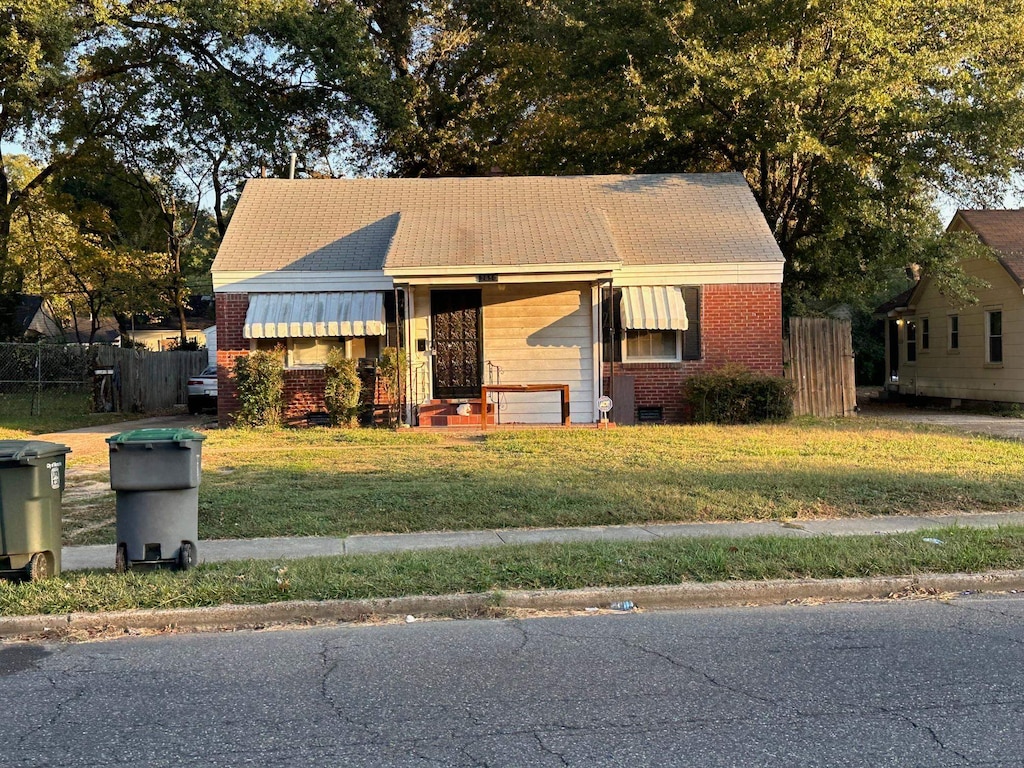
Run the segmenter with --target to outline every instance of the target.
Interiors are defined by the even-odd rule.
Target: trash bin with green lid
[[[186,429],[141,429],[118,434],[108,438],[111,488],[116,492],[116,522],[117,540],[115,567],[121,573],[137,565],[172,565],[186,570],[197,563],[198,515],[198,489],[201,478],[201,448],[205,435]]]
[[[59,574],[61,566],[61,495],[65,487],[66,455],[72,450],[63,444],[41,441],[0,440],[0,572],[4,575],[36,580]]]

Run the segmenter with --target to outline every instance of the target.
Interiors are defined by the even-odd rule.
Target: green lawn
[[[840,422],[800,421],[784,425],[744,427],[688,426],[683,427],[506,431],[479,438],[428,432],[330,429],[210,432],[204,445],[200,511],[200,538],[254,537],[288,535],[346,535],[350,533],[621,524],[652,522],[797,518],[1009,509],[1024,507],[1024,444],[859,419]],[[76,514],[84,515],[83,531],[70,536],[74,543],[113,541],[113,496],[109,493],[81,509],[65,506],[74,529]]]
[[[101,571],[68,573],[39,583],[0,582],[0,615],[59,614],[70,612],[266,603],[296,599],[314,600],[389,597],[415,595],[494,592],[494,605],[500,608],[500,590],[633,586],[776,578],[826,578],[1018,569],[1024,567],[1024,527],[1007,527],[991,530],[948,528],[889,536],[727,539],[669,539],[652,542],[607,542],[540,545],[358,556],[310,558],[285,562],[248,561],[206,565],[189,572],[132,572],[122,575]],[[928,543],[929,537],[944,543]]]

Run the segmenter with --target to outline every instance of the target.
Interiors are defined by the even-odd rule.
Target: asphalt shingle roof
[[[959,210],[957,214],[978,236],[983,243],[996,251],[1000,262],[1018,284],[1024,285],[1024,209],[1012,210]]]
[[[613,176],[318,180],[253,179],[247,183],[215,261],[213,271],[319,271],[553,265],[619,262],[625,266],[784,261],[746,182],[740,174],[661,174]]]

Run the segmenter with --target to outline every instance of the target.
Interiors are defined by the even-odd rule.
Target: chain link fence
[[[90,413],[97,410],[93,390],[93,353],[88,346],[46,344],[0,343],[0,419],[4,422],[19,422],[27,418]]]

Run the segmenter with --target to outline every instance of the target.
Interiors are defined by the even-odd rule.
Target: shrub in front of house
[[[355,427],[359,412],[361,389],[361,383],[358,373],[355,360],[346,358],[342,349],[332,349],[328,355],[325,366],[326,383],[324,396],[325,404],[332,426]]]
[[[283,411],[284,368],[281,355],[273,351],[255,351],[247,356],[237,358],[235,362],[234,374],[240,406],[236,421],[241,426],[259,427],[280,425]]]
[[[788,379],[756,373],[742,366],[728,365],[716,370],[697,374],[688,379],[685,386],[686,399],[692,409],[694,421],[701,423],[745,424],[769,421],[785,421],[793,416],[793,385]]]

